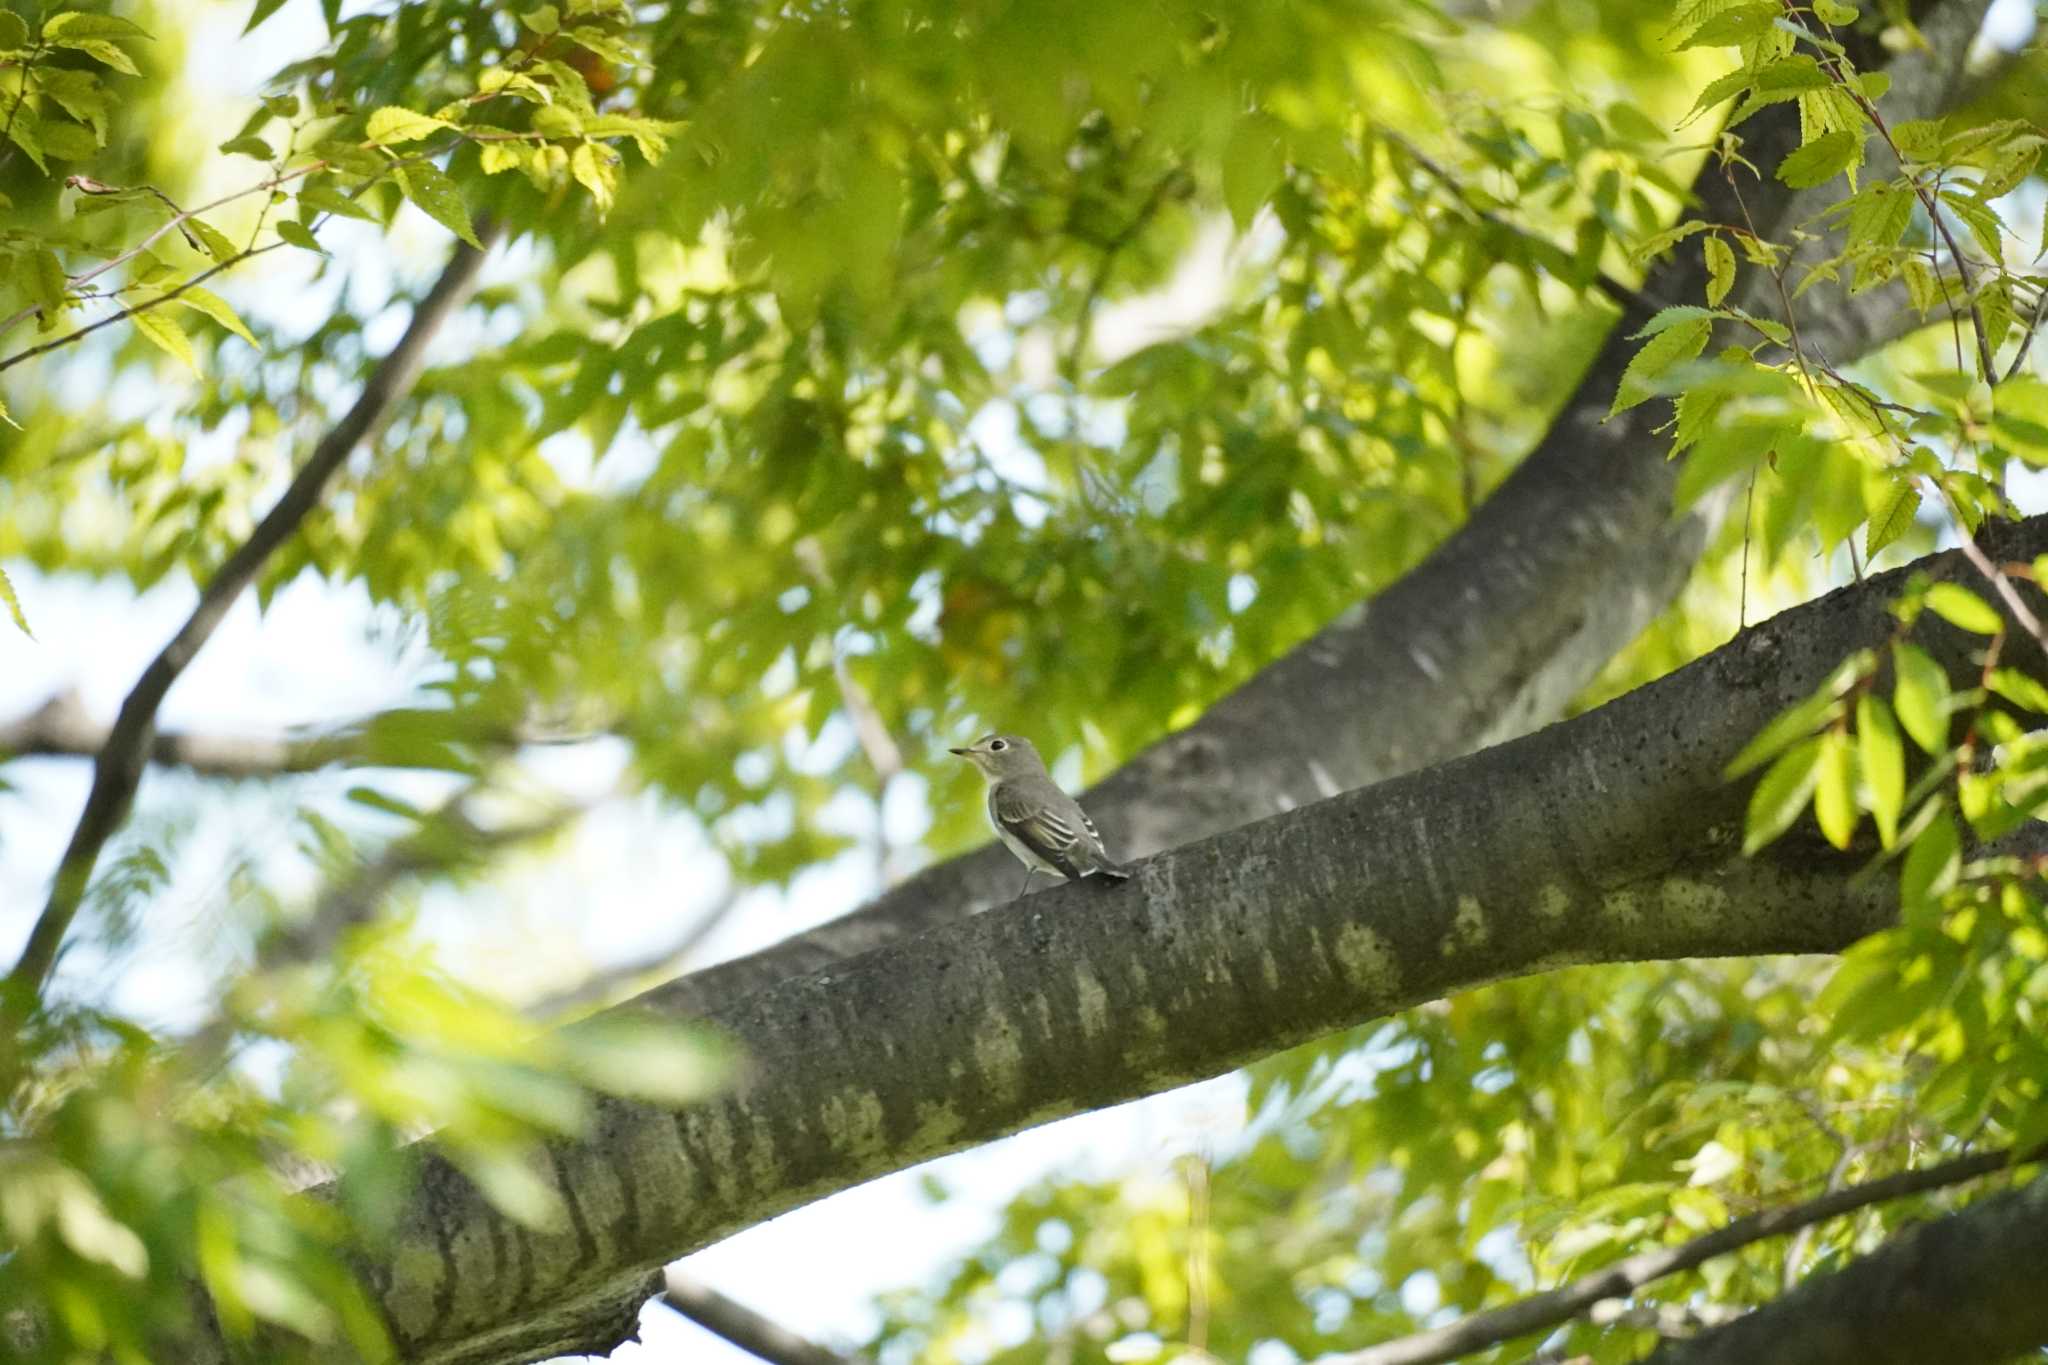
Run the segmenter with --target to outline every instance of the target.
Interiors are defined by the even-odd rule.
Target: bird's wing
[[[1101,858],[1101,841],[1088,817],[1071,798],[1055,803],[1042,794],[1035,795],[1008,783],[992,787],[988,798],[991,815],[998,826],[1068,878],[1084,876]]]

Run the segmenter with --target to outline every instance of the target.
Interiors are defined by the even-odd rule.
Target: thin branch
[[[550,1018],[585,1005],[606,1000],[618,990],[634,983],[669,979],[687,967],[692,954],[727,921],[743,900],[740,886],[734,886],[667,946],[632,961],[597,972],[580,983],[542,997],[523,1007],[527,1015],[537,1018]]]
[[[223,620],[234,600],[256,580],[266,560],[290,538],[318,503],[328,482],[355,448],[410,390],[423,364],[426,347],[441,325],[463,305],[476,285],[485,252],[459,243],[447,267],[416,308],[402,338],[372,371],[355,403],[319,443],[280,499],[208,583],[189,619],[144,671],[124,703],[95,765],[94,778],[84,809],[55,876],[50,896],[6,984],[28,1001],[39,995],[85,892],[101,850],[123,822],[138,786],[155,733],[156,715],[167,692]],[[488,244],[497,228],[487,223],[479,234]]]
[[[833,1352],[793,1332],[719,1292],[670,1267],[665,1271],[665,1290],[660,1301],[675,1312],[725,1340],[774,1365],[861,1365],[862,1358]]]
[[[1975,1154],[1917,1171],[1907,1171],[1831,1191],[1803,1203],[1763,1210],[1678,1246],[1639,1253],[1561,1287],[1433,1329],[1357,1351],[1323,1357],[1316,1365],[1435,1365],[1569,1321],[1605,1300],[1626,1297],[1650,1282],[1689,1269],[1762,1240],[1781,1235],[1870,1206],[1971,1181],[2007,1168],[2048,1158],[2048,1144],[2017,1158],[2010,1149]]]
[[[1063,366],[1068,383],[1077,385],[1093,331],[1094,312],[1106,287],[1109,274],[1117,257],[1146,227],[1175,190],[1186,182],[1185,172],[1177,164],[1160,178],[1130,221],[1102,244],[1096,265],[1079,305],[1075,333]]]
[[[1473,220],[1511,237],[1566,255],[1571,254],[1538,232],[1520,226],[1492,211],[1480,207],[1471,201],[1464,186],[1452,172],[1399,134],[1382,129],[1380,135],[1423,171],[1447,190],[1453,203]],[[1634,288],[1597,269],[1593,283],[1624,309],[1638,309],[1646,315],[1657,313],[1661,305]]]

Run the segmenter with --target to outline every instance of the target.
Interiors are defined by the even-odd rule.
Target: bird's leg
[[[1035,868],[1027,864],[1025,880],[1017,894],[1017,898],[1021,898],[1027,891],[1035,874]]]

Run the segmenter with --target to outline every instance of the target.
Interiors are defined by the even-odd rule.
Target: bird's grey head
[[[1020,736],[999,733],[984,736],[965,748],[953,748],[948,751],[968,760],[991,780],[1024,776],[1045,772],[1043,761],[1031,741]]]

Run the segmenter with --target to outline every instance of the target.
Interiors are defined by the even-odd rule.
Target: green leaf
[[[26,48],[29,44],[28,28],[24,20],[12,11],[0,10],[0,51],[16,51]]]
[[[245,35],[252,31],[284,5],[285,0],[256,0],[250,17],[242,31]]]
[[[1815,769],[1814,806],[1817,822],[1828,841],[1839,849],[1848,849],[1861,813],[1855,799],[1854,751],[1848,736],[1839,730],[1831,730],[1821,736],[1821,746]]]
[[[150,34],[132,21],[115,16],[77,11],[65,11],[52,16],[42,25],[42,36],[46,42],[67,46],[75,39],[152,38]]]
[[[1708,236],[1703,241],[1703,253],[1709,277],[1705,293],[1709,305],[1718,305],[1726,298],[1736,279],[1736,265],[1733,251],[1720,236]]]
[[[324,185],[307,185],[298,192],[297,199],[302,208],[368,221],[377,221],[376,216],[359,201]]]
[[[1752,793],[1745,818],[1744,855],[1750,855],[1769,844],[1787,830],[1805,808],[1818,782],[1822,743],[1821,737],[1810,737],[1783,753],[1766,772]]]
[[[1770,29],[1782,12],[1778,5],[1769,3],[1746,3],[1725,11],[1708,19],[1677,44],[1677,50],[1683,50],[1700,46],[1739,46],[1747,43]]]
[[[273,161],[277,156],[269,143],[259,137],[251,135],[237,137],[220,144],[217,150],[226,155],[244,155],[263,161]]]
[[[672,1019],[606,1013],[582,1021],[557,1035],[557,1044],[565,1049],[564,1063],[568,1073],[594,1089],[655,1104],[680,1105],[699,1100],[729,1083],[734,1059],[731,1048],[715,1036]]]
[[[1941,197],[1952,213],[1968,227],[1979,245],[1991,260],[1996,261],[2003,259],[2004,224],[1996,212],[1982,200],[1953,191],[1943,191]]]
[[[2048,687],[2029,675],[2010,668],[1993,669],[1987,681],[1990,690],[2023,708],[2048,715]]]
[[[4,603],[13,621],[19,630],[30,639],[34,639],[16,591],[4,570],[0,568],[0,603]]]
[[[1866,691],[1859,697],[1856,715],[1858,761],[1868,805],[1886,850],[1895,845],[1905,790],[1904,745],[1891,708],[1873,691]]]
[[[1945,671],[1921,648],[1908,642],[1894,646],[1895,687],[1893,700],[1899,719],[1906,732],[1924,752],[1939,757],[1948,750],[1950,687]]]
[[[540,35],[550,35],[559,31],[560,23],[559,11],[555,5],[547,4],[519,16],[521,23],[530,30]]]
[[[405,196],[430,217],[446,227],[471,246],[480,248],[466,207],[454,182],[444,173],[429,163],[399,168],[394,174]]]
[[[1807,143],[1784,158],[1775,173],[1779,180],[1792,188],[1801,189],[1817,186],[1859,163],[1862,158],[1863,136],[1860,131],[1836,130]]]
[[[296,247],[322,255],[326,254],[324,249],[306,226],[294,220],[284,219],[276,223],[275,229],[280,239]]]
[[[1939,898],[1956,885],[1961,865],[1961,838],[1955,823],[1944,803],[1935,817],[1914,839],[1905,857],[1900,878],[1901,902],[1909,918],[1919,917],[1939,908]]]
[[[601,217],[610,207],[613,200],[616,176],[614,155],[599,144],[586,141],[577,145],[570,154],[570,169],[575,179],[589,191]]]
[[[1854,23],[1859,17],[1859,11],[1852,7],[1838,3],[1834,0],[1815,0],[1812,7],[1814,15],[1824,23],[1834,27],[1846,26]]]
[[[79,38],[61,41],[53,45],[79,52],[95,59],[114,70],[126,75],[139,76],[141,72],[128,53],[111,41],[93,38]]]
[[[189,340],[164,308],[158,307],[132,314],[131,321],[143,336],[168,354],[185,363],[196,377],[200,372],[196,357]]]
[[[235,259],[240,253],[233,243],[220,231],[200,218],[187,218],[184,225],[199,241],[206,254],[217,264],[227,264]]]
[[[1244,232],[1280,182],[1285,169],[1285,154],[1277,121],[1266,115],[1254,114],[1239,121],[1226,146],[1222,164],[1222,194],[1237,230]]]
[[[1973,591],[1951,582],[1937,582],[1927,589],[1925,601],[1929,608],[1960,629],[1983,635],[1997,635],[2005,629],[2005,622],[1998,612]]]
[[[400,106],[385,106],[374,111],[369,117],[367,124],[367,135],[371,141],[381,144],[403,143],[426,137],[438,131],[456,127],[447,120],[420,113]]]
[[[1656,395],[1656,379],[1680,363],[1697,357],[1705,347],[1713,324],[1707,319],[1695,319],[1672,326],[1654,336],[1637,353],[1624,372],[1608,415],[1612,417]]]
[[[1916,483],[1908,477],[1898,477],[1890,481],[1890,491],[1878,509],[1871,514],[1866,536],[1866,558],[1873,558],[1883,549],[1896,541],[1912,528],[1922,498]]]
[[[208,316],[253,347],[259,347],[256,340],[229,304],[211,291],[199,286],[190,286],[179,292],[172,301]]]

